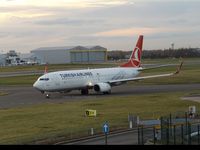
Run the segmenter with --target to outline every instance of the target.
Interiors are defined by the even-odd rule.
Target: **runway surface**
[[[79,91],[71,91],[73,92],[63,94],[59,93],[54,93],[52,94],[50,99],[46,99],[45,96],[31,86],[25,87],[10,87],[0,86],[0,91],[3,92],[8,93],[8,95],[2,96],[0,96],[0,108],[7,108],[20,107],[33,105],[37,104],[48,103],[59,103],[69,101],[78,101],[90,99],[96,99],[94,100],[104,97],[110,97],[117,96],[115,97],[130,95],[146,94],[153,93],[166,92],[187,91],[196,90],[200,89],[200,84],[190,84],[170,85],[153,85],[137,86],[126,84],[124,85],[118,86],[112,88],[112,94],[108,95],[97,94],[92,91],[90,91],[91,94],[87,96],[82,96]]]

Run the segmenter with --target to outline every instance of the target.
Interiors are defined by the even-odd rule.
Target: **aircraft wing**
[[[177,64],[167,64],[165,65],[161,65],[152,67],[144,68],[139,68],[138,71],[148,70],[160,68],[170,66],[175,66]]]
[[[126,79],[122,79],[109,81],[109,83],[110,83],[113,84],[111,83],[122,82],[131,81],[135,81],[145,79],[151,78],[162,77],[170,76],[174,75],[174,73],[171,73],[167,74],[155,75],[140,77],[130,78]]]
[[[109,81],[108,83],[112,84],[115,83],[119,82],[134,81],[146,79],[153,78],[161,77],[165,77],[175,75],[179,73],[181,69],[183,62],[181,62],[181,63],[178,67],[176,71],[177,72],[165,74],[153,75],[140,77],[136,77],[127,79],[121,79]]]
[[[146,67],[142,68],[144,67],[138,68],[138,71],[148,70],[160,68],[170,66],[174,66],[178,64],[163,64],[165,65],[161,65],[152,67],[144,68]],[[181,58],[180,57],[180,62],[181,62],[179,66],[177,67],[180,67],[176,69],[178,70],[179,68],[179,72],[181,68],[183,63],[183,59]]]

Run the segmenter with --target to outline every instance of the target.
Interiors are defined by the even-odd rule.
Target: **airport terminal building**
[[[99,46],[69,46],[67,47],[44,47],[33,50],[31,52],[39,61],[40,59],[40,63],[58,64],[73,63],[96,63],[103,62],[107,61],[107,49],[103,47]]]

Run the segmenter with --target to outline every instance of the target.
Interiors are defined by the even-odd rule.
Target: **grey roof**
[[[21,56],[19,57],[23,59],[26,58],[30,58],[34,56],[34,54],[32,53],[22,53],[18,55]]]
[[[32,50],[31,52],[38,51],[43,51],[58,50],[106,50],[106,48],[99,46],[65,46],[61,47],[43,47]]]

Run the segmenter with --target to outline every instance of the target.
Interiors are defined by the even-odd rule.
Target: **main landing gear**
[[[81,89],[81,94],[84,95],[88,95],[89,94],[89,90],[87,89]]]
[[[110,90],[106,92],[103,92],[104,95],[108,95],[111,94],[111,90]]]

